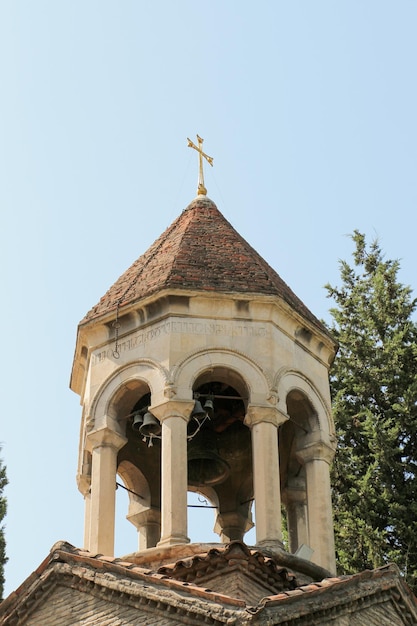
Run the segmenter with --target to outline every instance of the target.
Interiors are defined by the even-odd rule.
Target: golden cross
[[[198,152],[199,156],[199,168],[198,189],[197,191],[198,195],[206,195],[207,191],[204,185],[203,162],[203,156],[212,167],[213,165],[213,158],[204,153],[202,149],[202,145],[204,140],[197,135],[198,147],[187,137],[188,146],[194,149]]]

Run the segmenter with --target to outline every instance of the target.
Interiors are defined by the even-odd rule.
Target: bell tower
[[[202,139],[197,146],[188,140],[200,155],[198,196],[136,262],[123,274],[79,324],[70,388],[81,396],[82,414],[77,483],[85,499],[85,548],[111,556],[114,548],[115,492],[117,474],[129,490],[128,520],[138,529],[138,545],[131,550],[187,545],[187,490],[201,492],[216,508],[216,530],[222,543],[243,539],[252,524],[252,506],[255,510],[257,547],[282,553],[282,510],[287,516],[289,551],[295,554],[308,545],[314,563],[333,573],[335,566],[329,471],[336,445],[330,405],[328,370],[335,353],[335,342],[323,326],[276,273],[237,232],[206,195],[202,167]]]

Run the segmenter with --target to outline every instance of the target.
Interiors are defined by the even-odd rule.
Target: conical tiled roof
[[[118,302],[120,308],[159,291],[171,288],[206,292],[237,293],[250,297],[251,293],[278,296],[302,316],[323,330],[323,326],[279,276],[239,234],[225,218],[210,199],[201,196],[196,198],[151,246],[114,284],[100,300],[98,304],[90,310],[81,323],[85,323],[107,314],[116,309]]]

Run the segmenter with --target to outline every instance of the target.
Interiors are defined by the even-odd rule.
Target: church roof
[[[112,626],[122,623],[128,626],[151,623],[160,626],[186,623],[225,624],[281,624],[287,626],[305,626],[341,623],[344,617],[351,623],[387,625],[409,625],[417,623],[417,600],[403,581],[396,566],[391,565],[349,576],[335,577],[298,585],[290,571],[274,565],[257,550],[251,550],[239,541],[214,550],[209,550],[188,560],[180,560],[156,570],[137,565],[127,560],[104,556],[77,549],[65,542],[58,542],[40,566],[21,586],[0,604],[0,622],[6,626],[23,626],[27,624],[69,624],[81,623],[87,626],[102,623]],[[268,587],[278,583],[279,591],[255,597],[247,592],[248,586],[244,579],[245,567],[247,571],[247,581],[263,572],[269,571]],[[215,579],[216,570],[220,580],[224,576],[223,587],[215,588],[208,587]],[[195,575],[193,580],[183,580],[186,568]],[[234,586],[229,584],[234,570],[236,582]],[[210,584],[207,578],[210,566],[212,570]],[[204,570],[200,581],[201,564]],[[232,572],[226,574],[227,566]]]
[[[169,564],[160,566],[157,572],[175,580],[196,584],[200,587],[207,587],[214,591],[225,593],[230,597],[245,600],[246,604],[252,604],[256,605],[261,598],[297,588],[297,580],[296,575],[280,565],[273,559],[256,550],[248,548],[245,544],[239,541],[235,541],[220,547],[214,547],[205,552],[186,558],[181,558]]]
[[[204,196],[198,196],[151,246],[148,250],[132,264],[82,320],[82,324],[115,311],[118,305],[122,307],[158,292],[167,289],[189,290],[202,292],[237,293],[248,297],[259,294],[279,297],[304,318],[326,332],[322,324],[309,310],[282,279],[233,227],[220,212],[213,201]]]

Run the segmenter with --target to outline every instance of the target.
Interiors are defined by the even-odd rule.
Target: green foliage
[[[4,526],[0,526],[0,602],[3,598],[4,582],[5,582],[4,575],[4,566],[7,561],[6,552],[6,547],[4,531]],[[0,458],[0,525],[6,515],[7,507],[7,502],[6,498],[3,494],[4,489],[8,483],[5,467]]]
[[[377,567],[387,562],[396,562],[410,586],[417,590],[417,326],[412,319],[417,303],[412,297],[410,288],[398,282],[399,261],[385,260],[377,240],[368,245],[363,234],[356,231],[352,236],[355,246],[352,266],[343,260],[340,264],[342,287],[325,286],[329,295],[337,305],[330,310],[333,320],[332,331],[339,342],[339,351],[331,370],[331,386],[334,416],[338,438],[338,449],[332,471],[333,499],[337,556],[340,569],[346,573]]]

